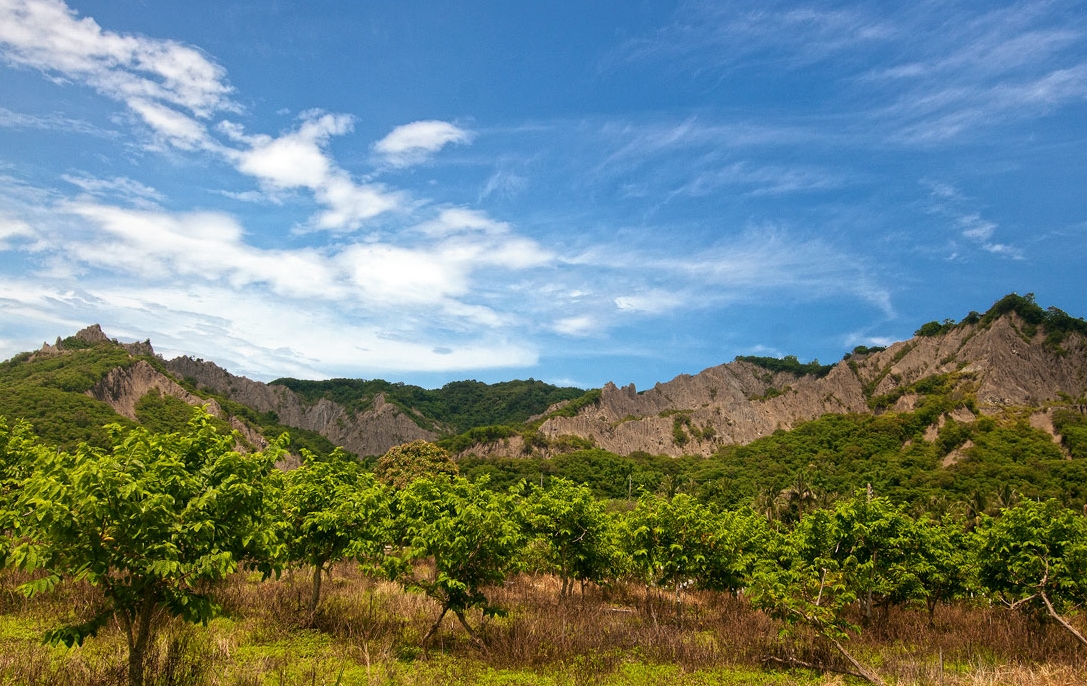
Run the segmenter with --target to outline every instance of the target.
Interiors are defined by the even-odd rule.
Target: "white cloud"
[[[300,188],[309,189],[325,209],[315,217],[314,228],[333,231],[353,231],[367,220],[400,207],[403,203],[402,194],[388,191],[380,184],[356,184],[349,173],[336,165],[325,149],[330,137],[352,131],[353,121],[350,116],[311,111],[304,114],[298,130],[275,138],[265,135],[246,136],[240,124],[226,123],[218,127],[235,141],[247,145],[248,149],[228,154],[239,171],[254,177],[270,192]]]
[[[0,4],[0,43],[3,59],[10,63],[38,70],[52,77],[86,82],[108,97],[124,102],[135,110],[152,113],[147,123],[177,127],[177,122],[164,117],[161,108],[165,107],[186,109],[197,117],[205,118],[218,111],[238,109],[229,97],[232,89],[226,82],[225,71],[195,48],[170,40],[160,40],[103,30],[91,17],[80,18],[60,0],[6,0]],[[158,106],[158,111],[148,109],[150,103]]]
[[[967,238],[977,241],[986,241],[990,239],[998,225],[996,223],[982,219],[979,214],[975,213],[958,218],[959,224],[962,228],[962,235]]]
[[[0,251],[8,250],[12,245],[11,239],[31,239],[36,237],[36,233],[28,223],[19,219],[6,217],[0,214]]]
[[[414,122],[397,127],[381,140],[374,144],[374,149],[388,164],[398,167],[410,166],[424,161],[450,143],[467,144],[473,139],[471,133],[449,122],[429,120]]]
[[[978,212],[965,209],[971,201],[956,188],[949,184],[923,180],[920,185],[929,188],[929,200],[927,209],[929,213],[949,220],[967,242],[965,246],[973,245],[990,254],[1012,259],[1024,259],[1023,251],[1017,247],[992,241],[999,226],[996,222],[986,219]],[[962,244],[952,241],[949,248],[953,251],[948,259],[953,260],[961,257]]]
[[[510,172],[500,170],[491,175],[487,180],[479,195],[479,201],[493,196],[504,198],[514,197],[524,191],[528,186],[528,180],[525,176]]]
[[[6,0],[0,3],[0,46],[3,58],[10,63],[40,70],[52,77],[86,82],[106,96],[124,103],[160,140],[183,151],[208,152],[231,161],[240,172],[255,177],[268,192],[307,188],[325,208],[314,217],[311,227],[331,231],[354,231],[365,221],[402,206],[403,194],[388,191],[379,184],[357,184],[348,172],[335,164],[325,149],[330,138],[352,131],[352,117],[313,110],[302,114],[300,128],[280,136],[246,135],[240,124],[224,121],[214,127],[238,148],[230,148],[214,138],[203,121],[216,113],[240,111],[231,99],[225,71],[197,49],[174,41],[119,34],[101,29],[92,18],[81,19],[60,0]],[[444,122],[418,122],[399,128],[382,141],[392,159],[408,159],[436,151],[449,142],[467,142],[469,133]],[[7,116],[7,120],[25,126],[25,118]]]
[[[302,187],[312,189],[318,189],[326,184],[332,172],[333,164],[323,148],[332,136],[346,133],[352,130],[353,122],[350,116],[323,113],[305,118],[297,131],[274,138],[268,135],[242,136],[240,127],[235,125],[228,129],[236,138],[249,144],[249,149],[236,154],[236,161],[238,170],[255,177],[271,187],[285,189]]]
[[[38,129],[61,133],[74,133],[104,138],[116,137],[114,132],[104,130],[85,121],[54,113],[41,115],[33,115],[16,112],[0,106],[0,127],[16,129]]]
[[[628,312],[648,314],[657,314],[673,310],[683,305],[683,299],[679,294],[662,291],[654,291],[646,293],[631,295],[621,296],[614,299],[614,303],[619,310]]]
[[[441,210],[438,217],[417,226],[416,230],[430,237],[443,237],[455,234],[478,232],[490,234],[502,234],[510,232],[510,224],[496,221],[481,211],[464,208],[448,208]]]
[[[134,202],[156,202],[164,199],[163,195],[155,189],[132,179],[125,177],[115,177],[107,179],[99,178],[84,174],[64,174],[60,178],[78,187],[87,193],[96,197],[101,196],[116,195]]]
[[[554,323],[554,330],[558,333],[573,337],[584,337],[592,335],[598,331],[597,322],[590,316],[583,315],[581,316],[561,318]]]
[[[33,349],[42,344],[28,329],[71,333],[93,322],[101,323],[108,335],[140,340],[151,337],[157,352],[168,358],[183,354],[212,359],[236,373],[264,380],[280,377],[323,378],[339,375],[368,376],[401,372],[436,372],[523,367],[535,364],[539,355],[532,346],[485,334],[468,337],[454,337],[406,328],[385,328],[371,320],[353,318],[328,305],[304,309],[285,307],[278,297],[257,291],[242,291],[215,284],[192,284],[188,288],[104,286],[75,290],[48,284],[31,285],[0,276],[0,309],[6,318],[17,316],[25,329],[5,331],[10,350]]]
[[[132,97],[151,97],[182,106],[201,115],[230,105],[226,99],[231,89],[224,82],[224,70],[193,48],[168,40],[158,40],[103,31],[92,18],[78,19],[74,11],[58,0],[9,0],[0,5],[0,41],[6,48],[4,55],[11,62],[62,76],[88,78],[106,94],[122,100]]]

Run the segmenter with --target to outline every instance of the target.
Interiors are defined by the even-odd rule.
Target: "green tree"
[[[484,484],[476,484],[459,477],[450,478],[417,479],[393,495],[393,538],[398,549],[384,557],[384,569],[387,575],[408,590],[420,591],[440,604],[441,612],[422,640],[424,647],[438,629],[445,615],[452,610],[475,644],[481,646],[485,644],[464,616],[467,610],[478,607],[487,615],[501,614],[502,610],[489,602],[484,590],[487,586],[500,585],[515,568],[516,554],[524,541],[512,517],[510,497],[488,490]]]
[[[750,508],[743,508],[733,511],[725,511],[715,514],[710,521],[711,535],[700,582],[701,587],[735,592],[749,586],[758,562],[767,555],[773,536],[767,519]]]
[[[796,542],[800,553],[810,565],[820,568],[832,568],[838,571],[841,580],[857,598],[866,623],[871,621],[873,609],[877,603],[909,599],[919,595],[916,568],[918,547],[916,526],[911,518],[886,498],[869,498],[865,492],[859,492],[852,498],[838,501],[833,508],[814,511],[798,525]]]
[[[525,494],[516,513],[526,533],[542,542],[546,547],[550,561],[558,572],[561,579],[560,595],[565,598],[572,592],[574,580],[600,582],[613,575],[620,552],[616,528],[601,502],[593,497],[591,489],[561,478],[552,478],[546,488],[533,488],[522,482],[514,491],[519,494]]]
[[[48,575],[24,586],[29,595],[49,590],[65,580],[84,580],[102,588],[104,603],[87,623],[50,630],[45,639],[69,645],[80,644],[113,617],[117,617],[127,637],[129,685],[140,686],[144,680],[146,650],[153,635],[153,619],[161,613],[204,624],[218,612],[218,606],[204,592],[208,584],[224,578],[245,561],[268,574],[278,550],[270,520],[275,502],[267,478],[282,450],[277,442],[264,452],[245,455],[233,451],[234,437],[217,433],[206,411],[198,409],[184,434],[153,434],[139,427],[125,434],[118,425],[110,428],[113,443],[108,450],[81,446],[71,454],[38,445],[31,473],[24,483],[16,503],[22,519],[11,560],[24,570],[45,570]]]
[[[814,538],[823,539],[824,526],[807,524],[788,533],[771,536],[767,554],[758,561],[749,590],[751,604],[785,625],[781,634],[786,635],[796,626],[807,627],[833,646],[852,666],[855,671],[848,672],[879,686],[885,684],[874,671],[864,665],[846,649],[844,642],[860,629],[848,620],[847,610],[858,600],[848,568],[832,556],[823,556],[814,560],[809,553]],[[821,509],[804,519],[804,524],[816,519]]]
[[[1049,615],[1086,646],[1087,640],[1062,615],[1087,601],[1087,518],[1061,506],[1057,500],[1051,499],[1044,502],[1022,501],[1015,506],[1004,510],[999,518],[984,517],[977,531],[977,556],[980,581],[984,587],[1014,608],[1026,608]]]
[[[380,458],[374,469],[375,474],[380,481],[396,489],[405,488],[416,479],[436,477],[440,475],[455,476],[459,473],[458,467],[446,450],[432,443],[420,439],[412,442],[393,447]]]
[[[625,520],[625,542],[634,569],[647,585],[673,588],[677,615],[682,611],[682,589],[688,585],[704,588],[735,588],[737,575],[733,565],[737,542],[728,540],[729,528],[723,525],[720,517],[692,496],[680,493],[669,500],[656,495],[644,494]]]
[[[906,552],[910,567],[910,576],[907,583],[898,584],[892,591],[891,598],[898,602],[921,600],[925,602],[930,626],[934,624],[935,610],[940,603],[947,603],[966,596],[975,588],[975,566],[971,555],[969,539],[964,524],[946,516],[941,520],[934,520],[926,517],[915,523],[913,534],[907,543],[912,548]]]
[[[328,458],[322,459],[307,450],[302,450],[303,462],[300,467],[286,474],[283,492],[284,522],[288,561],[313,566],[313,578],[309,615],[312,621],[317,611],[321,596],[322,578],[331,564],[351,556],[368,558],[377,556],[385,542],[389,516],[387,492],[370,474],[363,472],[358,463],[337,450]]]

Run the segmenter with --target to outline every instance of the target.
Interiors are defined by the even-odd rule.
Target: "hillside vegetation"
[[[417,386],[380,380],[335,379],[316,381],[281,378],[270,383],[294,390],[306,403],[314,403],[321,399],[330,400],[355,413],[367,409],[379,393],[384,395],[386,401],[410,412],[423,428],[437,429],[439,434],[459,434],[481,426],[521,423],[545,411],[553,404],[583,395],[583,390],[570,387],[558,387],[531,379],[487,384],[472,380],[451,382],[438,389],[425,389]]]

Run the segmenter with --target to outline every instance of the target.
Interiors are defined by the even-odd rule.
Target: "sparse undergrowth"
[[[362,575],[353,563],[341,563],[326,583],[326,600],[311,629],[308,611],[309,575],[299,571],[275,581],[260,581],[259,575],[236,574],[218,592],[227,612],[204,628],[167,620],[152,651],[149,683],[164,686],[243,686],[301,684],[400,684],[416,686],[444,684],[616,684],[856,684],[852,677],[782,667],[782,662],[814,662],[841,667],[830,650],[804,631],[779,639],[776,625],[742,599],[724,593],[684,592],[682,612],[678,614],[674,595],[632,584],[588,588],[559,603],[556,577],[523,575],[492,591],[496,601],[511,609],[510,615],[483,620],[487,649],[476,648],[456,620],[446,620],[427,651],[417,648],[435,613],[432,601]],[[959,605],[937,611],[935,626],[929,627],[924,611],[889,609],[849,645],[891,683],[966,685],[995,684],[1061,686],[1087,683],[1087,655],[1059,628],[1001,608]],[[39,641],[43,630],[75,608],[94,600],[95,588],[77,584],[28,602],[15,589],[27,576],[9,569],[0,578],[0,683],[105,686],[124,683],[124,639],[118,626],[106,626],[96,640],[74,649],[46,647]]]

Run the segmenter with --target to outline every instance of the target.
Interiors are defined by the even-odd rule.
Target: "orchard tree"
[[[709,510],[692,496],[680,493],[670,500],[651,494],[643,494],[636,506],[625,518],[625,542],[634,569],[646,584],[659,587],[671,587],[674,591],[677,617],[681,611],[681,593],[683,586],[689,583],[704,586],[707,578],[705,573],[714,551],[714,517]]]
[[[859,629],[847,619],[847,609],[858,602],[866,622],[870,618],[873,604],[879,600],[893,601],[897,598],[913,597],[920,585],[914,567],[917,560],[918,534],[911,518],[884,498],[871,498],[861,491],[851,499],[839,501],[832,509],[817,510],[806,515],[793,531],[779,538],[772,554],[760,563],[754,577],[751,592],[752,603],[789,627],[800,625],[809,627],[830,644],[855,668],[854,674],[875,684],[884,683],[875,672],[861,663],[846,649],[844,642]]]
[[[456,476],[459,472],[458,465],[444,448],[423,440],[418,440],[396,446],[386,452],[377,462],[374,472],[380,482],[397,489],[405,488],[415,480],[423,477]]]
[[[976,533],[978,569],[981,584],[1013,608],[1025,608],[1049,615],[1086,646],[1087,640],[1063,615],[1072,609],[1087,602],[1087,517],[1064,507],[1054,498],[1044,502],[1022,501],[1014,507],[1004,509],[999,518],[984,517]]]
[[[839,500],[832,508],[814,511],[797,526],[795,539],[799,554],[814,567],[835,569],[857,599],[865,622],[870,623],[875,603],[901,601],[921,596],[916,575],[919,549],[919,536],[915,522],[907,513],[884,497],[873,498],[861,491],[849,499]]]
[[[302,466],[285,474],[283,491],[284,525],[288,560],[293,563],[309,564],[313,569],[312,592],[308,610],[311,621],[315,617],[321,596],[322,578],[332,564],[348,557],[373,558],[380,553],[385,541],[389,515],[387,493],[371,474],[363,472],[359,464],[338,449],[327,458],[321,458],[306,449],[302,451]]]
[[[208,584],[223,579],[244,562],[269,575],[279,549],[270,520],[276,508],[268,477],[277,458],[284,452],[285,436],[263,452],[244,454],[234,451],[235,436],[218,433],[206,411],[198,408],[184,433],[157,435],[140,428],[125,432],[118,424],[107,427],[113,444],[107,450],[82,445],[71,454],[40,446],[15,504],[22,521],[11,560],[24,571],[45,570],[46,576],[23,586],[28,595],[48,591],[62,582],[84,580],[102,589],[103,603],[88,622],[47,632],[47,642],[79,645],[115,616],[127,636],[129,685],[143,685],[146,651],[153,638],[154,620],[161,612],[191,622],[207,623],[220,609],[205,592]]]
[[[772,543],[773,535],[767,520],[752,509],[747,507],[733,511],[727,510],[713,515],[711,521],[711,534],[708,551],[699,582],[702,587],[716,590],[736,592],[749,586],[758,562],[765,557]]]
[[[976,572],[965,524],[946,516],[939,521],[925,517],[916,522],[908,545],[912,545],[912,550],[908,551],[909,569],[909,578],[892,589],[891,599],[897,602],[920,600],[925,602],[930,626],[934,625],[935,610],[940,603],[947,603],[966,596],[976,587]]]
[[[525,532],[546,546],[549,561],[558,572],[561,579],[560,597],[568,597],[572,591],[574,581],[600,582],[612,576],[620,555],[616,528],[601,502],[594,498],[591,489],[561,478],[552,478],[546,488],[535,488],[523,481],[513,491],[522,498],[516,514]]]
[[[17,422],[9,429],[4,418],[0,416],[0,567],[6,564],[11,544],[15,537],[22,519],[17,510],[17,501],[22,487],[41,451],[45,449],[36,438],[29,423],[24,421]]]
[[[440,476],[415,480],[393,495],[393,537],[395,550],[384,557],[384,569],[389,578],[398,582],[406,589],[422,592],[440,604],[440,614],[420,642],[425,646],[436,631],[446,614],[452,610],[475,644],[484,647],[483,641],[467,620],[464,612],[477,607],[486,615],[502,614],[502,610],[488,602],[484,588],[502,584],[515,567],[516,555],[524,541],[512,516],[510,497],[487,489],[485,484],[472,483],[462,478]]]

